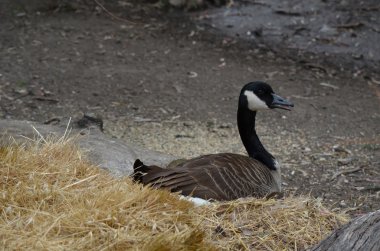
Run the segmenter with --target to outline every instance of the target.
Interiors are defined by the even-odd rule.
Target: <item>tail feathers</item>
[[[138,159],[137,158],[133,166],[134,171],[132,175],[131,176],[135,182],[146,184],[150,183],[155,181],[154,180],[156,175],[161,173],[162,172],[166,170],[157,166],[148,166]]]
[[[144,165],[143,162],[138,159],[137,158],[133,166],[133,174],[131,176],[135,182],[139,182],[142,183],[144,174],[146,174],[149,169],[148,166]]]
[[[141,167],[142,166],[144,166],[143,162],[138,159],[136,159],[133,166],[134,171],[135,171]]]

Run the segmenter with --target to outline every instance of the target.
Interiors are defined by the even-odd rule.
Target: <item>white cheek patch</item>
[[[248,104],[248,108],[251,110],[255,111],[260,110],[269,109],[269,108],[266,103],[259,98],[251,91],[246,90],[244,93],[244,94],[247,98]]]

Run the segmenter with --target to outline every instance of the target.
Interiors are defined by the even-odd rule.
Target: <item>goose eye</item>
[[[264,91],[262,90],[258,90],[257,93],[257,95],[263,95],[264,93]]]

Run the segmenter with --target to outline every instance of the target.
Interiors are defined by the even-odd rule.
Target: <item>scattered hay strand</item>
[[[206,233],[213,238],[214,244],[220,247],[229,247],[229,249],[260,250],[303,250],[319,242],[327,234],[348,220],[344,215],[333,213],[323,207],[319,200],[305,197],[289,197],[281,200],[269,199],[271,200],[259,199],[241,199],[233,202],[213,204],[207,208],[202,209],[205,211],[200,215],[204,218],[203,228]]]
[[[194,208],[193,204],[165,191],[156,190],[133,183],[129,177],[118,179],[88,162],[70,138],[56,140],[46,139],[22,146],[12,145],[0,148],[0,241],[3,248],[9,250],[125,250],[229,250],[233,249],[278,250],[300,250],[315,244],[340,224],[348,219],[343,215],[333,213],[324,208],[319,201],[311,198],[300,198],[292,197],[281,200],[268,200],[246,199]]]

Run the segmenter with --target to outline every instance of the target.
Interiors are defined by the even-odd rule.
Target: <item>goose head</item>
[[[276,160],[264,147],[260,141],[255,129],[255,119],[257,111],[277,108],[281,109],[290,110],[294,105],[289,101],[275,94],[271,86],[264,82],[258,81],[247,83],[244,87],[243,87],[240,94],[237,118],[239,132],[242,142],[245,147],[247,152],[250,157],[260,161],[268,168],[279,173],[280,167]]]
[[[242,89],[240,94],[239,103],[239,107],[245,107],[254,112],[261,110],[265,110],[277,108],[281,109],[290,110],[294,105],[289,101],[275,94],[271,86],[264,82],[258,81],[254,81],[256,82],[251,82],[245,85]]]

